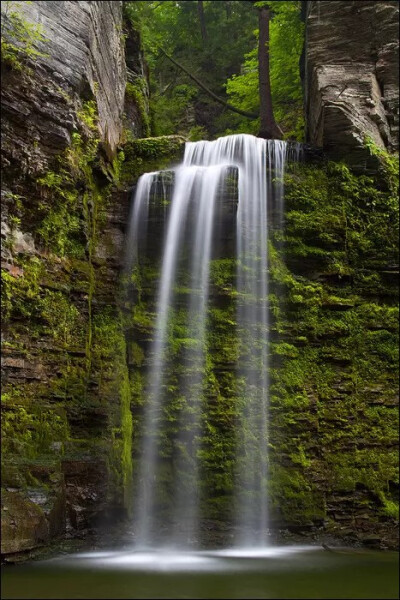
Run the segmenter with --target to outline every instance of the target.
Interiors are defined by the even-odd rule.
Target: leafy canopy
[[[230,112],[210,98],[160,52],[160,46],[201,80],[208,88],[238,108],[257,113],[259,109],[257,59],[258,14],[257,7],[266,4],[272,9],[273,17],[270,26],[270,51],[272,95],[275,117],[287,136],[301,139],[303,126],[302,107],[302,95],[299,71],[299,62],[303,41],[303,25],[300,19],[300,1],[263,2],[233,1],[203,1],[206,38],[202,37],[198,1],[140,1],[124,3],[126,16],[141,33],[145,56],[150,68],[151,102],[153,133],[157,135],[182,134],[195,139],[202,137],[215,137],[228,133],[244,132],[257,133],[258,123]]]

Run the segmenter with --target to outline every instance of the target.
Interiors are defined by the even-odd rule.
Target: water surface
[[[50,560],[2,568],[2,598],[41,599],[91,598],[102,599],[120,598],[143,599],[157,598],[162,599],[254,598],[277,599],[321,599],[330,598],[363,599],[398,598],[398,554],[391,552],[386,553],[344,550],[333,553],[311,547],[276,547],[263,550],[246,550],[236,549],[211,552],[180,552],[169,549],[151,552],[129,551],[108,551],[74,554]]]

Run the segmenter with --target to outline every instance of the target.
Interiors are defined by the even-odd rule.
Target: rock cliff
[[[115,192],[123,155],[117,148],[120,141],[134,133],[140,135],[145,117],[147,90],[146,72],[137,31],[129,47],[129,63],[142,75],[141,88],[128,102],[136,122],[129,122],[124,115],[127,74],[124,31],[121,2],[39,2],[2,2],[2,157],[3,177],[2,200],[2,460],[2,552],[8,555],[38,547],[67,532],[71,537],[93,525],[100,518],[120,518],[126,511],[131,466],[130,457],[131,424],[123,329],[116,298],[119,268],[122,260],[130,194],[125,191]]]
[[[374,162],[365,146],[365,136],[369,136],[375,144],[390,151],[397,149],[399,128],[398,113],[398,1],[333,1],[306,1],[305,11],[306,31],[305,56],[305,96],[307,131],[307,141],[314,145],[322,146],[333,160],[345,159],[350,165],[361,170],[373,168]]]
[[[35,60],[35,76],[31,90],[25,85],[5,85],[2,107],[5,112],[6,122],[10,121],[10,127],[6,128],[4,138],[6,155],[14,159],[10,146],[14,146],[18,161],[28,162],[32,146],[36,141],[37,151],[33,159],[33,169],[38,169],[42,163],[37,154],[53,155],[71,143],[71,135],[76,119],[74,115],[77,102],[94,98],[98,109],[101,140],[112,155],[121,137],[126,78],[125,56],[122,35],[122,12],[120,2],[73,2],[40,1],[31,3],[21,2],[7,2],[2,9],[4,37],[13,36],[17,19],[29,26],[39,27],[40,37],[36,35],[35,46],[42,54]],[[15,43],[20,47],[26,46],[26,39]],[[32,35],[31,30],[27,29],[26,36]],[[18,124],[18,139],[14,128]]]

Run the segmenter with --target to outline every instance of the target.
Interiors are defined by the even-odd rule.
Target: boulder
[[[49,525],[42,508],[32,500],[15,491],[2,490],[1,499],[1,554],[11,554],[29,550],[48,542],[49,538]]]

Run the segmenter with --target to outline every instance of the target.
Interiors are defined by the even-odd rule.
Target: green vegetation
[[[23,459],[34,459],[44,454],[51,455],[53,449],[51,445],[54,441],[62,441],[66,439],[68,432],[68,427],[65,416],[65,412],[60,409],[36,405],[34,399],[22,393],[22,390],[12,389],[2,395],[2,452],[8,457]]]
[[[143,172],[164,168],[182,156],[184,138],[193,140],[242,131],[255,133],[259,123],[225,113],[159,53],[160,46],[187,66],[187,62],[211,90],[244,110],[258,112],[257,13],[248,2],[204,2],[205,29],[199,22],[196,2],[124,2],[127,16],[141,28],[145,52],[151,68],[151,117],[148,113],[146,82],[139,76],[127,82],[126,97],[136,103],[145,138],[127,140],[110,165],[101,155],[96,102],[84,101],[75,113],[79,124],[71,134],[71,143],[38,178],[25,180],[36,204],[14,193],[8,220],[11,231],[33,231],[36,251],[13,255],[12,265],[2,271],[2,315],[7,337],[2,350],[13,376],[3,389],[2,436],[5,483],[23,488],[35,483],[31,467],[71,459],[100,459],[107,462],[109,500],[118,497],[127,509],[131,506],[131,481],[138,450],[140,424],[147,397],[145,374],[155,323],[155,291],[161,262],[152,255],[144,258],[126,283],[133,289],[134,301],[115,306],[118,281],[101,250],[112,244],[104,226],[112,192],[131,185]],[[337,496],[358,492],[355,502],[366,503],[371,520],[394,519],[398,506],[393,490],[398,482],[397,437],[398,314],[394,276],[398,258],[398,162],[367,138],[365,143],[378,166],[376,175],[355,175],[345,164],[293,165],[286,174],[286,229],[272,231],[268,249],[269,289],[269,461],[271,517],[302,528],[334,519]],[[160,496],[163,507],[171,501],[172,471],[191,464],[191,456],[177,443],[178,433],[191,409],[188,399],[193,392],[202,397],[202,417],[198,454],[201,464],[201,512],[205,518],[228,519],[232,516],[232,498],[237,460],[237,425],[241,406],[246,403],[243,378],[237,372],[237,364],[261,368],[246,345],[240,346],[237,328],[237,303],[243,300],[235,290],[236,259],[224,255],[211,262],[206,357],[199,373],[194,371],[190,353],[199,346],[188,325],[188,312],[179,305],[171,313],[164,394],[159,435],[163,474]],[[303,39],[298,2],[269,2],[275,13],[271,26],[271,81],[275,115],[286,137],[302,138],[301,93],[297,66]],[[42,55],[35,46],[44,41],[40,28],[27,24],[16,10],[9,11],[1,58],[17,72]],[[183,272],[174,294],[182,298],[190,291],[188,274]],[[154,222],[162,222],[166,202],[152,203]],[[11,236],[6,249],[14,249]]]
[[[259,125],[258,120],[251,120],[225,110],[221,105],[217,104],[185,74],[169,61],[162,52],[160,47],[191,72],[216,95],[240,109],[257,114],[259,110],[257,45],[258,25],[257,7],[246,1],[228,2],[203,1],[204,21],[200,17],[198,1],[158,2],[124,2],[125,15],[141,33],[146,59],[150,67],[151,107],[153,135],[179,134],[191,139],[212,139],[224,134],[241,132],[256,133]],[[271,79],[273,103],[276,119],[287,137],[303,139],[302,94],[298,67],[303,41],[303,26],[300,19],[300,1],[268,2],[274,13],[270,29]]]
[[[126,97],[133,99],[138,109],[140,117],[143,130],[143,137],[150,136],[151,132],[150,122],[149,111],[145,97],[145,91],[147,87],[147,83],[142,77],[138,77],[132,82],[127,81],[126,88]]]
[[[175,135],[168,136],[152,137],[128,141],[124,146],[124,161],[120,164],[119,174],[121,183],[129,181],[136,180],[142,173],[165,168],[175,161],[179,160],[183,154],[184,144],[184,140],[181,136]]]
[[[300,7],[298,2],[267,2],[274,14],[270,28],[270,55],[271,65],[270,70],[272,97],[275,118],[284,132],[285,137],[302,141],[304,134],[303,102],[299,66],[299,61],[302,50],[304,38],[303,25],[300,19]],[[230,100],[235,106],[250,112],[257,112],[259,104],[258,61],[256,46],[250,52],[246,54],[239,74],[235,74],[227,80],[226,87],[227,94]],[[229,133],[246,132],[256,134],[258,130],[258,122],[251,123],[242,117],[234,117],[231,121],[236,121],[236,125],[229,128]]]
[[[93,214],[100,210],[98,205],[101,199],[98,193],[91,173],[96,159],[99,140],[97,126],[97,111],[94,101],[86,101],[76,115],[80,120],[82,128],[81,132],[76,131],[72,133],[71,144],[62,155],[58,156],[53,170],[48,170],[44,176],[38,178],[37,182],[41,196],[39,207],[39,216],[44,215],[37,231],[40,242],[47,248],[61,257],[68,256],[82,259],[85,255],[86,239],[89,239],[89,253],[95,240],[95,233],[93,229]],[[88,190],[84,196],[83,206],[84,210],[84,221],[81,214],[82,199],[77,187],[80,182]]]
[[[12,2],[6,1],[1,4],[5,4],[4,11],[2,7],[2,17],[4,14],[4,27],[2,27],[1,48],[1,61],[7,64],[16,71],[31,71],[25,64],[30,61],[34,61],[39,57],[45,56],[45,54],[36,48],[42,44],[47,40],[43,33],[43,29],[41,25],[34,25],[23,18],[19,9],[19,5],[26,4],[30,4],[30,2]]]
[[[275,306],[272,335],[278,339],[290,339],[292,346],[271,362],[271,433],[272,457],[289,456],[295,470],[309,482],[298,487],[294,482],[292,492],[282,494],[279,504],[281,510],[301,522],[306,522],[307,506],[316,515],[332,509],[332,495],[345,491],[364,490],[382,503],[384,515],[394,515],[394,500],[384,500],[399,478],[395,447],[397,436],[397,411],[394,403],[398,373],[398,310],[395,305],[396,287],[384,274],[389,264],[396,262],[397,242],[393,226],[398,214],[392,183],[383,190],[378,178],[353,175],[345,165],[329,164],[323,168],[297,166],[286,178],[286,236],[275,233],[277,240],[285,242],[284,253],[270,247],[271,291],[280,302]],[[323,485],[313,490],[312,481],[324,481]],[[308,500],[301,498],[308,486]],[[275,466],[271,480],[274,487]],[[313,281],[317,272],[319,282]],[[302,457],[297,458],[300,448]]]

